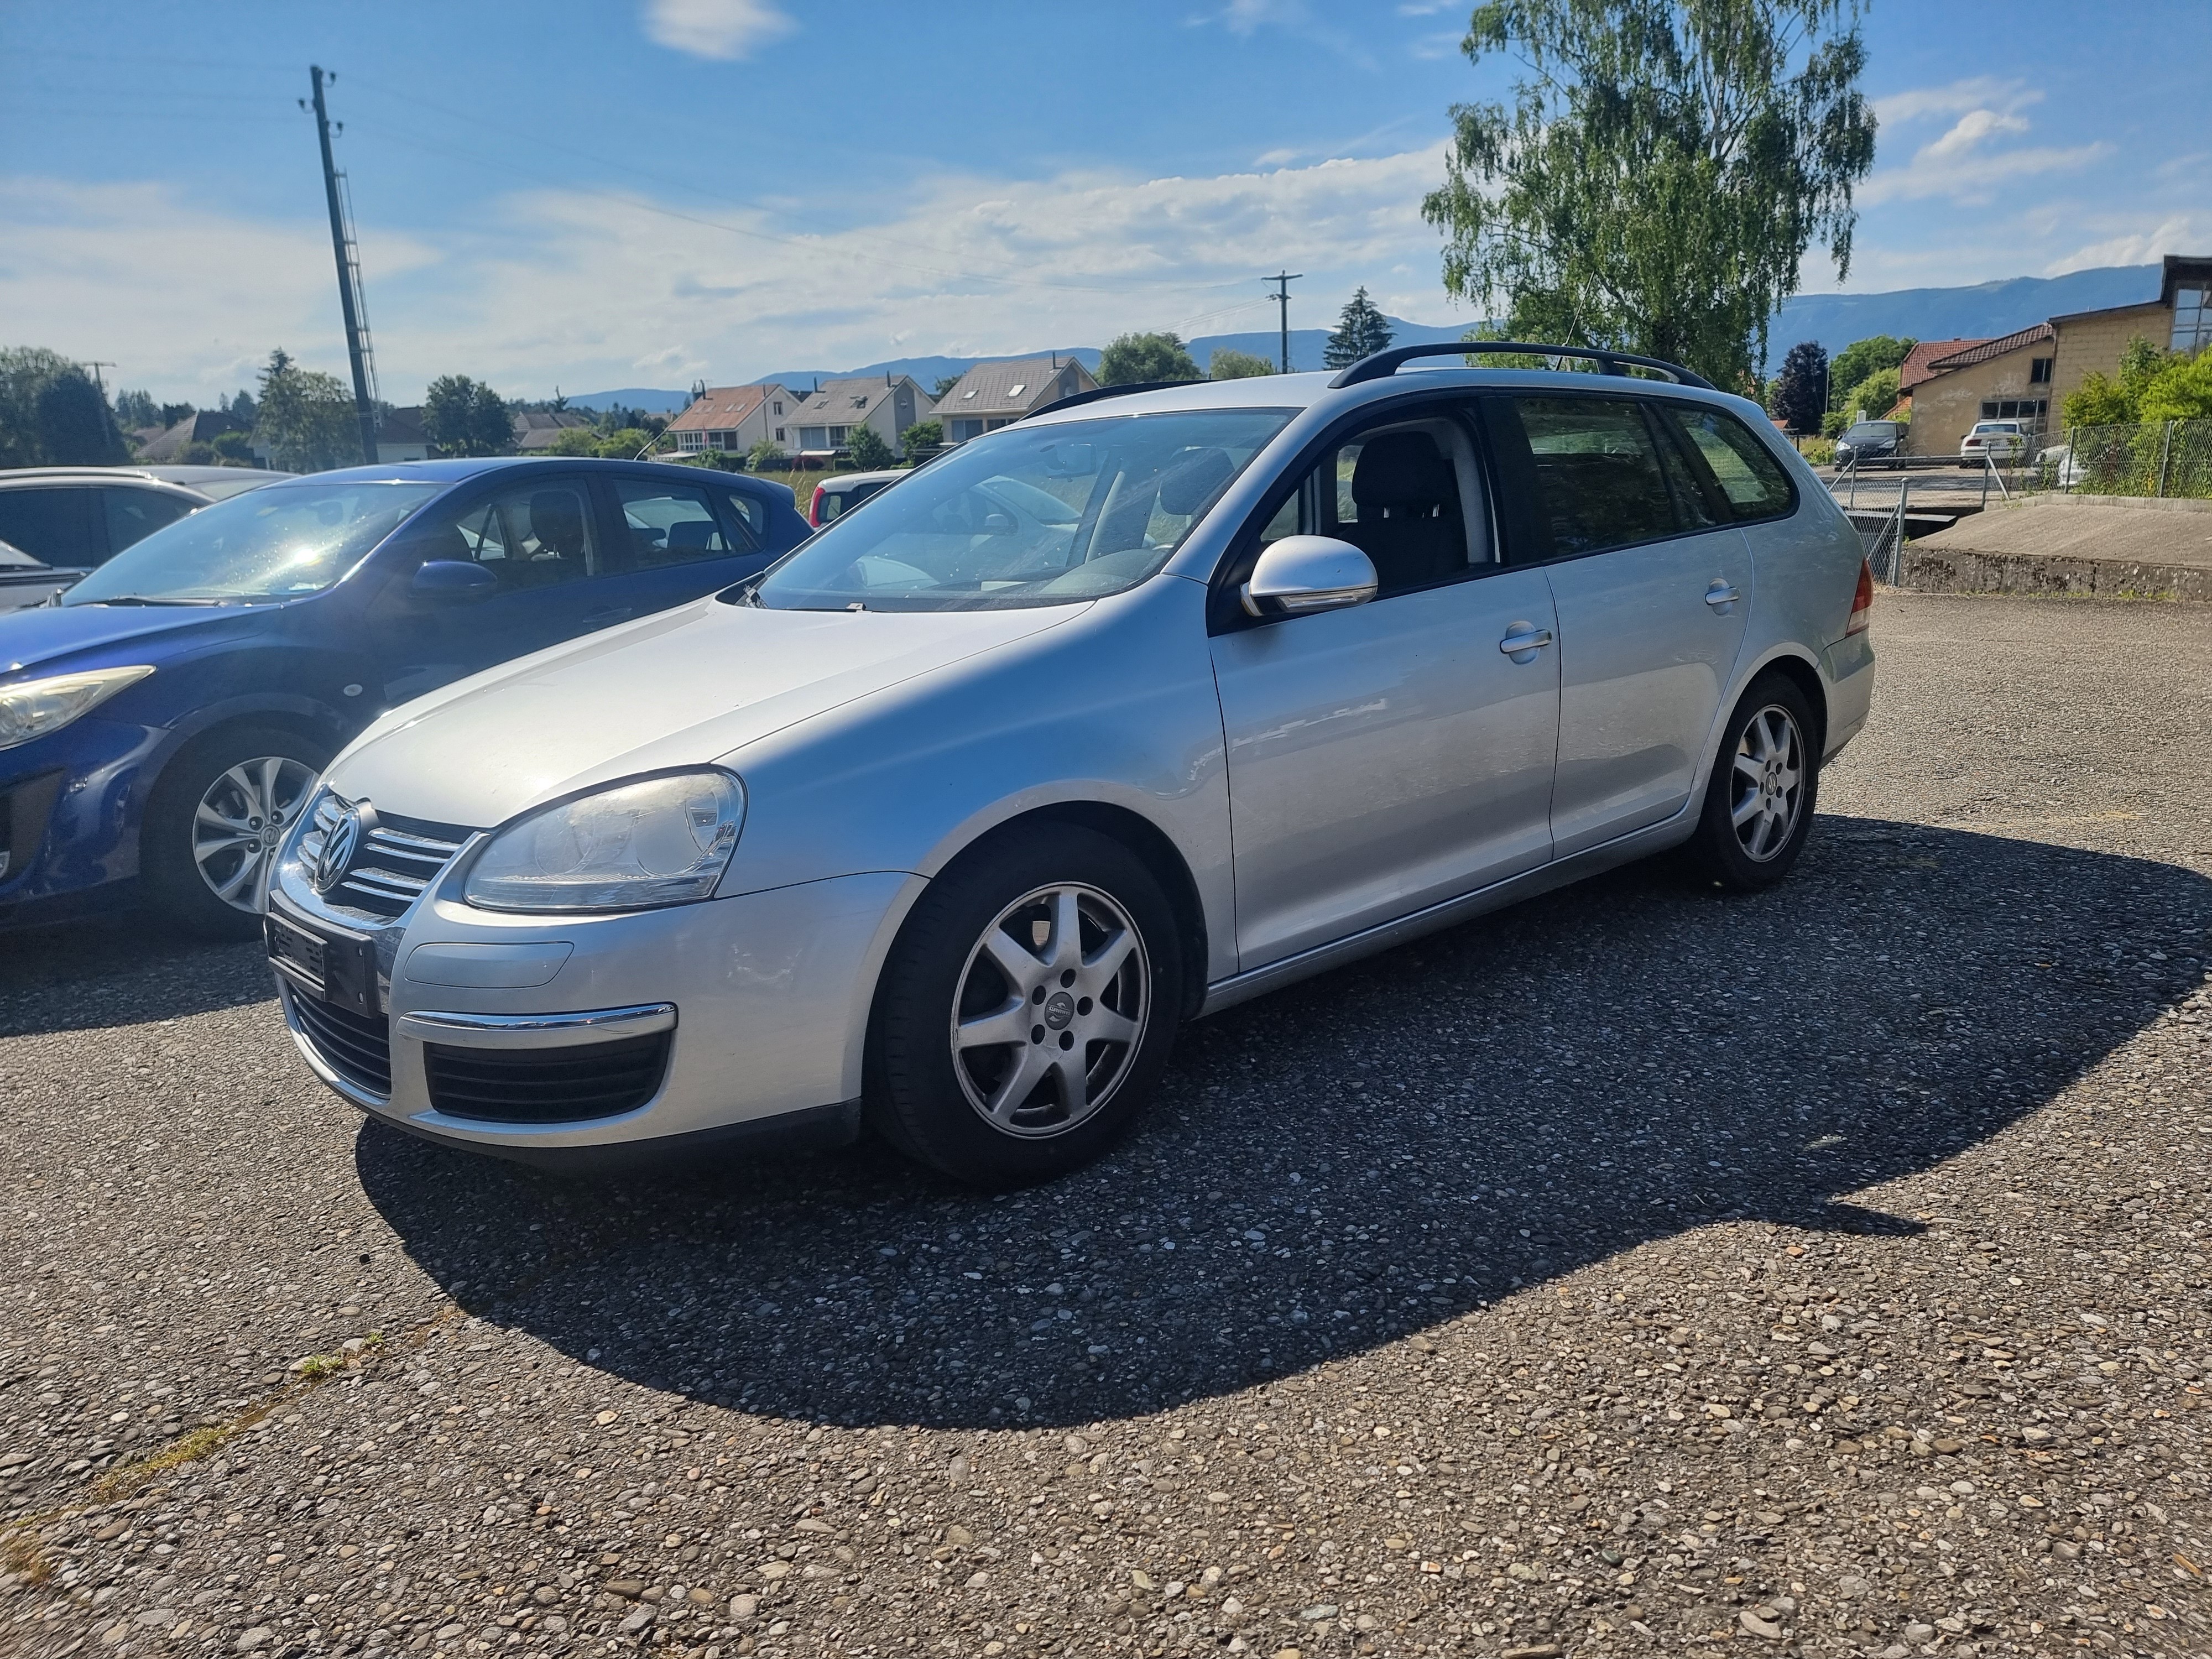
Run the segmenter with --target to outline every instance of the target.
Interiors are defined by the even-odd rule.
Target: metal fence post
[[[2154,495],[2159,498],[2164,497],[2167,480],[2174,422],[2169,419],[2164,425],[2160,466]]]
[[[2062,476],[2060,482],[2062,493],[2070,494],[2074,479],[2079,475],[2079,458],[2075,447],[2074,428],[2069,427],[2063,428],[2066,440],[2063,450],[2065,459],[2062,464]]]
[[[1855,451],[1852,460],[1847,468],[1850,477],[1850,488],[1847,508],[1856,508],[1856,491],[1858,471],[1858,457]]]
[[[1900,586],[1909,501],[1910,477],[1908,473],[1900,477],[1899,500],[1896,511],[1895,532],[1892,542],[1889,582],[1892,586]]]

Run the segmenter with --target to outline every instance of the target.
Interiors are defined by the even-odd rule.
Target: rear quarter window
[[[1794,489],[1781,465],[1743,422],[1723,410],[1700,406],[1666,405],[1663,412],[1709,471],[1737,523],[1783,515],[1792,510]]]

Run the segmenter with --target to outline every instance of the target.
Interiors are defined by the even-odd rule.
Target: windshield
[[[776,566],[752,591],[755,603],[778,609],[957,610],[1066,604],[1125,591],[1157,572],[1245,465],[1290,420],[1292,410],[1243,409],[1138,415],[1005,429],[975,439],[849,511]]]
[[[64,605],[105,603],[222,604],[276,601],[316,592],[332,585],[420,506],[446,487],[441,483],[334,481],[266,485],[217,503],[153,532],[113,557],[65,593]]]
[[[1844,434],[1844,441],[1861,443],[1886,441],[1895,436],[1895,428],[1888,423],[1871,422],[1856,425]]]

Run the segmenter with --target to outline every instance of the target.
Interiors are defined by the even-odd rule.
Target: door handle
[[[1717,611],[1737,602],[1741,596],[1737,588],[1723,579],[1716,579],[1705,593],[1705,602]]]
[[[1553,633],[1548,629],[1537,629],[1528,623],[1515,623],[1500,642],[1498,647],[1503,653],[1512,655],[1531,653],[1551,645],[1553,641]]]

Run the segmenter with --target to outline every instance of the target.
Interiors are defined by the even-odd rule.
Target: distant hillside
[[[634,387],[567,396],[566,402],[569,408],[602,411],[615,405],[641,410],[649,413],[675,414],[688,405],[691,399],[688,390]]]

